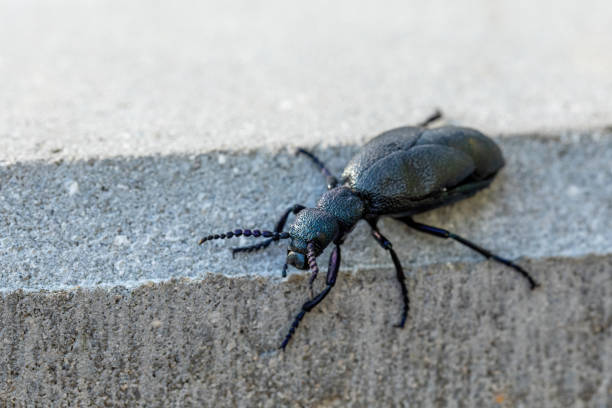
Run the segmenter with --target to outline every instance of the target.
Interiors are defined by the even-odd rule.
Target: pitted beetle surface
[[[297,204],[284,211],[273,231],[245,230],[239,229],[222,234],[210,235],[201,239],[199,243],[214,239],[224,239],[242,235],[268,238],[258,244],[233,249],[232,253],[255,251],[266,248],[273,241],[290,239],[286,261],[282,273],[285,277],[288,265],[312,272],[309,281],[310,299],[303,304],[280,347],[284,350],[305,314],[318,305],[327,295],[335,284],[341,260],[341,244],[359,220],[364,219],[370,225],[373,238],[389,253],[395,267],[403,302],[401,319],[397,326],[403,327],[408,316],[409,300],[403,269],[390,241],[381,234],[376,225],[380,216],[389,216],[419,231],[443,238],[450,238],[491,259],[511,267],[527,280],[532,290],[539,285],[522,267],[483,248],[447,230],[415,222],[412,216],[471,196],[489,185],[505,163],[500,149],[491,139],[474,129],[450,126],[428,129],[428,125],[442,116],[438,111],[416,127],[401,127],[384,132],[373,139],[349,162],[342,174],[340,182],[314,154],[300,148],[297,152],[310,158],[326,178],[328,190],[319,200],[314,209]],[[329,262],[325,288],[317,294],[313,294],[313,283],[319,271],[316,259],[330,243],[334,245]],[[297,216],[287,232],[282,231],[291,212]]]

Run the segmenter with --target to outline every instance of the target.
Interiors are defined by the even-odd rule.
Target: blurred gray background
[[[54,158],[52,151],[62,149],[59,155],[75,158],[181,153],[193,154],[220,149],[238,150],[315,144],[338,145],[360,143],[387,128],[420,120],[436,106],[443,108],[450,118],[486,131],[503,134],[590,128],[611,124],[612,65],[610,7],[607,1],[479,1],[447,2],[310,2],[300,5],[284,2],[192,2],[134,1],[127,3],[96,1],[2,1],[0,12],[0,74],[2,78],[0,117],[3,162]]]

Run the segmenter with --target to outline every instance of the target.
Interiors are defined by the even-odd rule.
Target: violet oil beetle
[[[305,315],[319,304],[335,285],[341,260],[341,245],[358,221],[363,219],[370,225],[373,238],[388,252],[394,264],[403,302],[401,318],[397,326],[404,327],[409,309],[409,296],[401,263],[390,241],[376,228],[380,216],[389,216],[418,231],[442,238],[450,238],[491,259],[509,266],[527,280],[532,290],[539,285],[522,267],[510,260],[501,257],[458,235],[446,230],[414,221],[412,216],[471,196],[489,185],[505,163],[500,149],[491,139],[475,129],[453,126],[427,127],[441,117],[441,112],[437,112],[417,126],[401,127],[384,132],[370,141],[351,159],[338,180],[313,153],[299,148],[298,153],[306,156],[317,166],[326,178],[328,188],[313,209],[297,204],[285,210],[272,231],[238,229],[220,234],[209,235],[199,240],[200,244],[213,239],[224,239],[241,236],[263,237],[267,239],[254,245],[232,249],[233,254],[264,249],[275,241],[289,239],[288,251],[282,273],[285,277],[288,265],[311,272],[309,281],[310,298],[302,305],[280,347],[285,348]],[[319,271],[316,259],[329,244],[334,246],[330,256],[325,288],[317,294],[313,294],[313,283]],[[283,231],[290,213],[296,216],[288,231]]]

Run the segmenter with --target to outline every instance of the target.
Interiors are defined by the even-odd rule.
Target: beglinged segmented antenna
[[[249,236],[258,237],[270,238],[275,241],[282,239],[286,239],[290,238],[290,234],[286,232],[261,231],[257,229],[252,230],[248,229],[237,229],[235,230],[220,234],[212,234],[202,238],[199,242],[200,245],[207,241],[217,239],[228,239],[234,237],[244,236],[249,237]]]

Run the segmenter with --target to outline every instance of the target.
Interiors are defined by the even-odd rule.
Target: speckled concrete
[[[612,257],[554,258],[524,262],[544,284],[533,293],[513,272],[489,262],[441,264],[409,268],[412,309],[406,329],[394,329],[400,310],[399,291],[390,268],[363,268],[356,274],[341,273],[336,287],[320,308],[307,317],[284,354],[276,349],[304,295],[306,280],[303,275],[279,282],[256,276],[233,278],[212,274],[200,281],[180,280],[142,286],[130,292],[122,288],[30,293],[15,291],[0,298],[0,321],[2,325],[0,348],[0,399],[9,404],[13,402],[83,406],[395,406],[432,406],[487,407],[509,406],[548,407],[572,406],[607,407],[612,403]]]
[[[175,277],[201,278],[212,272],[232,276],[257,274],[278,279],[285,255],[286,241],[258,254],[240,254],[233,260],[229,249],[238,244],[255,243],[254,237],[211,242],[199,247],[197,242],[201,236],[241,228],[272,229],[279,214],[295,202],[312,206],[325,190],[325,180],[308,160],[285,153],[254,152],[247,155],[216,153],[193,156],[166,156],[108,159],[52,163],[33,162],[0,167],[0,209],[5,216],[0,228],[0,291],[31,290],[122,285],[131,288],[150,280],[157,281]],[[579,256],[591,253],[612,254],[612,232],[610,228],[612,187],[612,139],[608,132],[597,135],[573,135],[556,139],[525,136],[504,138],[500,141],[508,164],[490,187],[469,200],[416,217],[420,221],[452,230],[512,258],[522,257]],[[454,243],[419,234],[392,220],[384,220],[380,228],[393,243],[405,264],[418,265],[458,261],[481,262],[481,256]],[[357,270],[363,267],[392,265],[388,256],[370,237],[367,225],[363,223],[347,238],[343,259],[343,269]],[[358,147],[346,147],[316,151],[338,173]]]

